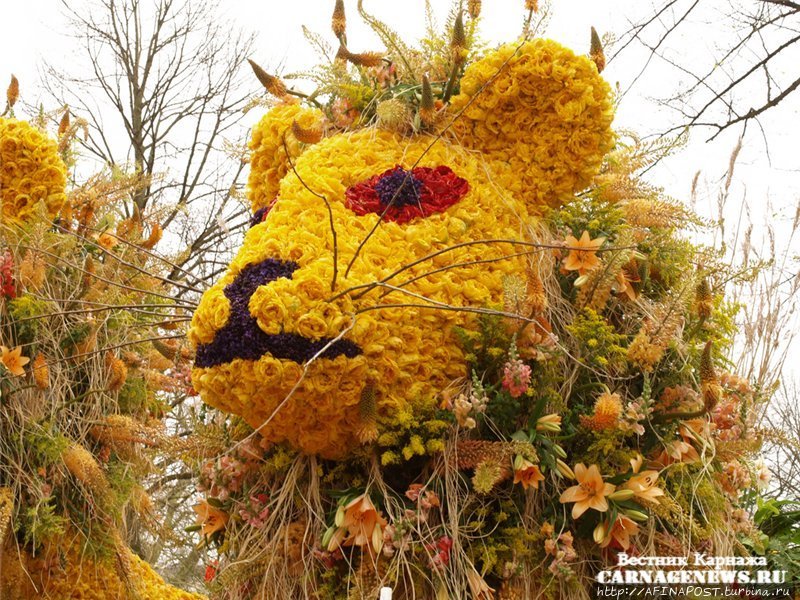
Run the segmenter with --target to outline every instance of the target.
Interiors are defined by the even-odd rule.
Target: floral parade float
[[[758,458],[765,431],[757,423],[770,394],[729,371],[737,308],[723,294],[732,277],[716,251],[688,242],[684,229],[703,222],[637,175],[672,144],[644,144],[631,134],[613,131],[614,93],[601,74],[606,59],[594,30],[588,57],[535,36],[539,3],[527,1],[524,36],[497,48],[483,48],[476,35],[482,3],[472,0],[452,11],[443,37],[434,29],[414,48],[358,5],[359,14],[384,41],[386,53],[354,52],[348,44],[344,3],[337,0],[332,20],[335,48],[313,33],[308,37],[326,56],[325,65],[301,76],[318,84],[311,95],[299,92],[253,63],[254,72],[275,101],[252,132],[248,191],[254,217],[240,251],[196,307],[161,270],[170,264],[153,251],[162,233],[156,218],[123,209],[141,180],[119,172],[101,172],[80,186],[69,180],[70,144],[82,125],[62,116],[56,140],[46,134],[45,120],[0,119],[0,599],[200,599],[167,583],[129,547],[131,523],[143,524],[153,537],[167,537],[144,483],[179,462],[197,470],[202,498],[194,507],[201,544],[216,555],[204,571],[210,597],[228,600],[375,599],[385,585],[396,599],[591,598],[596,573],[616,564],[619,551],[635,556],[764,556],[772,568],[786,568],[765,506],[756,503],[768,475]],[[196,392],[220,412],[180,439],[164,425],[174,396],[193,398]],[[13,79],[7,106],[13,108],[19,88]],[[180,327],[194,307],[186,337]]]
[[[142,599],[196,600],[202,597],[171,586],[133,552],[125,541],[126,519],[160,529],[152,502],[142,483],[145,475],[153,473],[152,451],[173,462],[194,453],[193,446],[168,437],[162,423],[169,388],[178,385],[181,371],[187,382],[189,352],[157,332],[174,318],[175,303],[168,295],[150,251],[161,235],[157,226],[150,226],[138,215],[120,220],[116,211],[136,180],[118,173],[101,173],[66,193],[70,144],[81,123],[70,123],[68,114],[61,119],[57,141],[48,135],[42,118],[33,123],[0,116],[0,200],[3,206],[0,227],[0,309],[0,597],[6,600],[55,599],[115,600]],[[14,78],[8,92],[9,109],[14,107],[19,88]]]
[[[757,458],[763,435],[755,420],[768,395],[726,369],[736,309],[723,299],[724,274],[714,251],[688,242],[680,229],[701,224],[690,212],[635,175],[662,150],[611,130],[614,94],[600,74],[606,60],[594,31],[590,56],[579,55],[553,41],[529,37],[492,49],[479,49],[475,34],[481,2],[453,11],[445,38],[431,35],[413,49],[359,5],[359,12],[385,42],[387,53],[356,53],[347,47],[344,4],[337,1],[331,24],[339,46],[328,65],[303,76],[320,84],[316,93],[302,94],[253,64],[256,75],[278,102],[253,129],[248,194],[254,214],[251,228],[224,276],[203,295],[188,332],[196,354],[191,380],[205,402],[229,414],[227,452],[204,465],[199,488],[206,498],[196,507],[204,541],[219,552],[206,577],[213,597],[229,599],[315,598],[377,598],[380,587],[392,587],[395,598],[590,598],[596,572],[615,564],[616,553],[666,556],[767,554],[768,542],[748,512],[766,475]],[[526,33],[537,13],[530,2]]]

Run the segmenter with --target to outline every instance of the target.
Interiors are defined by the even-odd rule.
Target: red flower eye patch
[[[463,198],[470,189],[467,180],[457,176],[448,166],[428,167],[418,167],[409,171],[397,166],[347,189],[345,205],[358,215],[373,213],[383,215],[383,219],[400,223],[405,223],[420,217],[426,217],[435,213],[442,212]]]

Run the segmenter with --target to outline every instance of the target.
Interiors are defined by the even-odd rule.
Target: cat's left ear
[[[291,161],[295,162],[308,146],[320,140],[323,134],[322,125],[324,118],[323,113],[316,109],[303,107],[295,103],[284,103],[276,106],[266,113],[254,128],[249,145],[251,152],[250,162],[251,168],[247,188],[247,196],[251,203],[253,212],[268,207],[278,194],[281,180],[291,169]],[[288,148],[290,158],[285,154]]]

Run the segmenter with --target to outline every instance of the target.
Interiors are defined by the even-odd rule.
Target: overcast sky
[[[762,118],[763,134],[754,127],[744,143],[732,187],[730,217],[736,217],[740,211],[748,212],[757,228],[767,220],[778,227],[778,245],[800,196],[800,153],[796,150],[800,132],[800,110],[795,96]],[[12,72],[21,80],[24,101],[36,104],[40,101],[39,68],[44,59],[65,66],[80,49],[68,35],[63,8],[58,0],[0,1],[0,87],[5,88]],[[302,35],[301,24],[328,37],[333,0],[221,0],[222,13],[235,24],[258,35],[254,60],[271,71],[300,71],[313,65],[317,59]],[[655,99],[666,97],[679,85],[678,73],[656,57],[647,64],[648,50],[634,43],[621,59],[612,62],[603,75],[626,91],[637,80],[621,100],[615,123],[618,129],[632,129],[644,135],[667,129],[678,122],[678,115],[659,106]],[[729,130],[710,143],[705,142],[711,132],[694,130],[686,148],[651,171],[648,176],[676,199],[687,201],[694,173],[701,171],[698,211],[710,217],[721,177],[740,131]],[[555,0],[546,35],[580,52],[588,52],[590,26],[595,26],[600,33],[620,35],[653,9],[650,0]],[[725,16],[719,12],[730,4],[722,0],[706,0],[697,14],[662,48],[674,62],[689,66],[712,64],[722,45],[734,34],[721,26]],[[490,45],[512,40],[520,33],[524,0],[484,0],[480,33]],[[396,29],[408,40],[414,40],[424,33],[424,0],[363,0],[367,9]],[[372,32],[358,20],[354,0],[346,0],[349,44],[353,51],[380,50],[380,44]],[[444,20],[451,0],[431,0],[440,22]],[[80,10],[88,0],[69,0],[69,7]],[[775,67],[779,69],[797,69],[796,59]],[[643,75],[636,79],[646,64]]]

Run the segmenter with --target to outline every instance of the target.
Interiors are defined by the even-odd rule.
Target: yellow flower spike
[[[482,3],[482,0],[468,0],[467,7],[468,12],[471,18],[474,19],[478,18],[480,15]]]
[[[19,82],[15,75],[12,74],[10,83],[7,89],[7,105],[8,109],[12,109],[19,97]]]
[[[331,25],[334,35],[338,38],[344,35],[346,30],[346,17],[345,13],[344,0],[336,0],[333,14],[332,15]]]
[[[248,58],[248,61],[256,77],[263,86],[267,92],[282,100],[290,100],[286,86],[279,78],[269,74],[255,62]]]
[[[50,374],[48,365],[44,355],[42,353],[38,353],[34,359],[32,366],[32,372],[37,389],[42,390],[47,390],[50,386]]]
[[[58,136],[61,137],[69,130],[70,126],[70,113],[69,109],[66,109],[62,117],[59,122],[58,132]]]
[[[594,27],[591,27],[590,53],[590,57],[597,67],[598,73],[602,73],[606,64],[606,60],[600,38]]]

